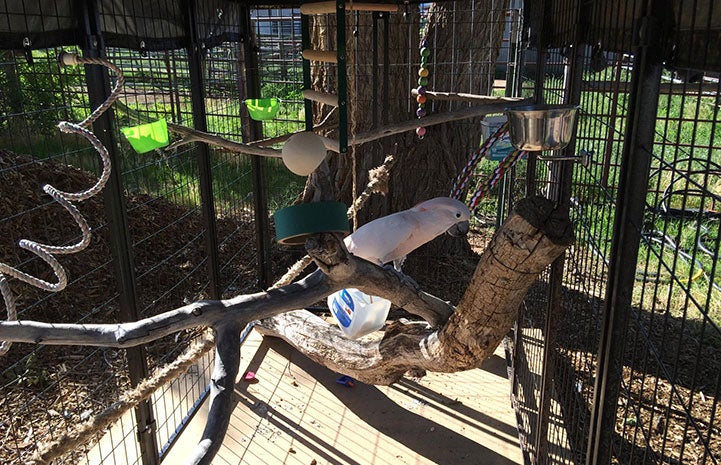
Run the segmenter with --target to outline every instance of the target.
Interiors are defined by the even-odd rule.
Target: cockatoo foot
[[[396,276],[396,277],[400,282],[411,286],[414,290],[418,291],[421,289],[419,284],[413,279],[409,276],[405,274],[401,271],[397,269],[391,264],[383,265],[383,268],[391,273]]]

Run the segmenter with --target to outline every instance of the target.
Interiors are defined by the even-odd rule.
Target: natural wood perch
[[[331,325],[309,312],[301,310],[282,314],[262,321],[257,327],[263,334],[281,337],[313,360],[331,369],[371,384],[389,384],[395,382],[408,370],[417,369],[439,372],[454,372],[475,368],[492,353],[515,321],[520,303],[541,272],[573,242],[573,236],[569,221],[558,217],[550,201],[536,196],[520,201],[515,210],[494,237],[482,256],[467,291],[455,311],[440,329],[436,329],[415,325],[392,324],[384,333],[354,341],[346,339],[335,325]],[[368,293],[375,293],[379,290],[368,286],[357,286]],[[397,303],[395,299],[382,295]]]
[[[348,143],[349,146],[359,145],[393,135],[415,130],[419,126],[429,127],[434,125],[497,113],[501,113],[507,108],[511,108],[519,106],[527,105],[533,101],[529,99],[512,101],[502,101],[502,103],[491,103],[440,113],[435,113],[420,119],[411,119],[398,123],[388,125],[383,128],[370,131],[350,137]],[[339,149],[337,143],[332,147],[327,148],[338,153]]]
[[[516,102],[524,101],[524,99],[515,97],[501,97],[464,93],[430,91],[426,91],[424,95],[430,100],[459,101],[480,104],[492,104]],[[412,89],[411,93],[415,98],[418,94],[417,89]]]
[[[538,276],[572,241],[571,227],[567,219],[558,217],[550,201],[536,197],[522,200],[495,236],[482,256],[466,293],[455,311],[452,305],[422,291],[411,281],[391,269],[384,269],[348,254],[339,235],[318,234],[307,241],[306,247],[319,269],[297,282],[263,292],[220,301],[200,301],[138,322],[118,324],[53,324],[31,321],[0,321],[0,340],[29,343],[127,347],[148,342],[190,327],[205,326],[213,328],[216,334],[216,363],[211,382],[210,413],[202,438],[188,464],[210,464],[220,445],[234,406],[231,396],[238,371],[240,331],[252,320],[261,319],[262,332],[283,338],[311,358],[332,369],[368,383],[387,384],[398,380],[407,370],[416,369],[440,372],[453,372],[477,367],[495,348],[516,319],[518,308],[528,289]],[[390,324],[386,330],[355,341],[345,339],[337,327],[304,310],[296,310],[313,304],[344,287],[356,287],[368,293],[386,298],[424,319],[428,324]]]
[[[415,130],[420,125],[425,127],[496,113],[501,113],[507,108],[526,105],[531,103],[531,99],[519,99],[491,98],[493,103],[485,102],[481,105],[457,110],[429,115],[422,120],[412,119],[398,123],[392,124],[382,128],[355,135],[349,138],[348,145],[352,146],[359,145],[401,133]],[[182,141],[174,143],[173,147],[190,142],[204,142],[237,153],[275,158],[281,158],[281,150],[258,146],[264,144],[269,145],[285,141],[294,134],[288,134],[263,141],[259,141],[248,144],[232,141],[219,136],[172,123],[168,123],[168,130],[184,137]],[[137,112],[122,104],[116,103],[119,108],[134,118],[143,121],[147,121],[148,117],[141,117]],[[326,149],[339,153],[339,146],[337,141],[324,138]],[[327,120],[314,127],[315,130],[325,127]],[[459,95],[473,95],[471,94],[455,94]]]

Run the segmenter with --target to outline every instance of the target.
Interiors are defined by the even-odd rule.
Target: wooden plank
[[[330,94],[307,89],[303,90],[303,91],[303,97],[306,99],[322,103],[331,106],[338,107],[338,96],[334,94]]]
[[[395,4],[367,3],[350,2],[345,5],[347,11],[362,11],[385,12],[395,12],[399,11],[399,6]],[[300,8],[301,14],[309,15],[335,13],[337,9],[337,2],[333,1],[327,1],[302,4]]]
[[[335,51],[326,51],[314,50],[310,49],[308,50],[303,50],[302,55],[304,59],[312,61],[316,61],[330,63],[337,63],[338,59],[337,52]]]

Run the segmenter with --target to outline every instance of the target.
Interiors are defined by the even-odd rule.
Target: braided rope
[[[478,163],[486,154],[489,149],[508,132],[508,123],[505,123],[487,139],[484,142],[478,150],[471,155],[468,162],[456,178],[452,187],[450,197],[459,199],[470,180],[472,174]],[[507,155],[504,159],[500,161],[494,171],[488,178],[481,182],[478,188],[471,197],[468,206],[472,213],[474,212],[482,198],[501,180],[503,176],[508,170],[512,169],[514,165],[528,153],[526,151],[514,150]]]
[[[72,449],[89,442],[98,433],[103,431],[142,401],[148,398],[161,387],[172,381],[185,372],[204,355],[216,346],[212,335],[206,335],[193,343],[180,355],[172,362],[157,371],[151,376],[145,379],[135,387],[123,393],[118,401],[109,406],[86,422],[80,423],[54,440],[39,444],[34,457],[26,463],[30,465],[36,465],[47,464],[51,461],[65,454]]]
[[[484,142],[479,149],[472,154],[466,166],[464,167],[455,180],[451,190],[450,197],[457,199],[459,199],[467,185],[476,166],[482,157],[483,158],[489,149],[508,132],[508,127],[507,123],[505,123],[489,137]]]
[[[521,159],[528,153],[526,151],[518,150],[514,150],[507,155],[498,165],[490,176],[484,181],[480,185],[471,198],[468,205],[472,213],[475,211],[481,198],[483,198],[502,178],[504,174],[514,166]]]
[[[17,319],[16,302],[6,277],[9,276],[48,292],[60,292],[67,286],[68,279],[66,272],[54,255],[73,254],[83,250],[89,245],[91,238],[91,231],[87,222],[73,202],[86,200],[98,194],[104,187],[110,176],[111,166],[109,154],[101,142],[88,128],[93,123],[106,111],[111,107],[122,91],[124,80],[121,70],[116,66],[103,59],[97,58],[86,58],[64,53],[61,57],[62,64],[89,64],[105,66],[116,74],[116,82],[109,97],[85,119],[79,123],[63,121],[58,124],[58,129],[64,133],[80,135],[88,140],[100,156],[102,164],[102,172],[97,181],[91,188],[77,192],[67,192],[59,190],[49,184],[43,185],[42,190],[50,196],[68,212],[81,230],[81,240],[75,244],[67,246],[57,246],[24,239],[19,241],[18,246],[34,254],[50,266],[57,280],[53,283],[37,278],[4,263],[0,262],[0,293],[3,299],[9,321]],[[3,341],[0,344],[0,356],[6,354],[11,346],[11,342]]]

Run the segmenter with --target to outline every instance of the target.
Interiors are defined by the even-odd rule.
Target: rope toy
[[[41,189],[67,210],[81,230],[82,238],[76,244],[68,246],[55,246],[24,239],[19,241],[18,246],[33,253],[49,265],[57,279],[57,284],[37,278],[4,263],[0,262],[0,289],[5,305],[9,322],[17,319],[16,303],[8,282],[6,276],[10,276],[40,289],[50,292],[61,292],[67,285],[68,280],[66,272],[54,255],[73,254],[83,250],[90,244],[91,232],[86,220],[73,203],[89,199],[102,191],[109,178],[111,169],[110,159],[107,150],[100,141],[88,128],[93,123],[106,111],[110,108],[121,92],[124,82],[124,78],[120,69],[108,61],[98,58],[86,58],[64,52],[59,55],[59,62],[66,66],[81,64],[89,64],[105,66],[116,74],[116,83],[109,97],[84,120],[79,123],[63,121],[58,124],[58,129],[64,133],[80,135],[87,139],[100,156],[102,163],[102,172],[95,185],[85,190],[73,193],[61,191],[47,183]],[[3,340],[0,344],[0,356],[7,354],[12,344]]]
[[[471,155],[467,164],[461,171],[454,182],[449,196],[459,200],[468,183],[472,174],[481,158],[483,158],[491,147],[508,132],[508,124],[504,123],[500,128],[484,141],[480,148]],[[473,214],[480,201],[502,178],[504,174],[514,166],[521,159],[528,153],[526,151],[518,150],[514,150],[507,155],[498,165],[490,176],[482,182],[472,196],[468,204],[470,210]]]

